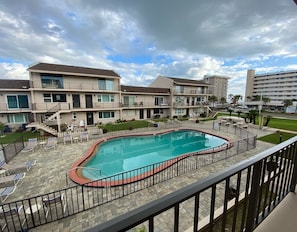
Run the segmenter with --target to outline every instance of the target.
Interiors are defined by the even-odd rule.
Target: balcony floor
[[[297,230],[297,194],[295,193],[289,193],[288,195],[273,211],[254,231],[255,232],[277,232],[281,231],[286,232],[296,232]]]

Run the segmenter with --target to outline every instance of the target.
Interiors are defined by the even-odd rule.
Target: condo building
[[[205,75],[203,79],[205,82],[210,84],[209,89],[209,94],[212,95],[216,96],[219,102],[222,98],[227,98],[228,81],[230,78],[228,77],[216,75]]]
[[[209,115],[208,97],[214,94],[212,91],[213,87],[209,80],[195,80],[180,78],[160,76],[155,79],[149,87],[129,86],[121,85],[120,80],[121,76],[112,70],[43,63],[38,63],[28,67],[29,75],[29,80],[0,80],[0,121],[14,129],[23,124],[34,128],[43,130],[55,135],[60,132],[62,124],[71,125],[79,125],[79,122],[83,120],[86,126],[93,126],[99,124],[111,123],[120,120],[141,120],[159,118],[197,117]]]
[[[273,106],[282,106],[284,100],[288,99],[292,100],[297,99],[297,71],[292,71],[272,73],[262,74],[257,74],[256,76],[255,70],[248,70],[247,73],[246,84],[245,97],[245,101],[247,105],[251,105],[256,104],[251,101],[257,96],[263,98],[269,98],[270,101],[265,104]]]

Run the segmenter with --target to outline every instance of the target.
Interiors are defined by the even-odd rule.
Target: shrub
[[[103,133],[107,133],[109,131],[105,128],[103,128],[102,131]]]

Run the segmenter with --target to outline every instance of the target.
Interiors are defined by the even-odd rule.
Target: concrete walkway
[[[271,147],[272,145],[257,140],[257,147],[252,150],[236,156],[227,160],[224,160],[202,168],[202,169],[186,174],[164,182],[130,195],[95,208],[40,227],[36,228],[30,231],[82,231],[95,225],[109,220],[147,203],[176,190],[184,187],[196,181],[226,168],[238,162],[258,153]],[[92,140],[87,142],[70,144],[65,145],[59,144],[57,149],[45,152],[41,147],[35,152],[28,154],[21,153],[10,163],[17,163],[35,159],[38,161],[37,165],[30,170],[22,182],[18,186],[14,194],[7,199],[7,202],[18,200],[57,190],[75,184],[67,179],[66,174],[72,164],[84,154],[95,140]],[[237,139],[237,136],[226,131],[218,131],[212,130],[212,122],[205,122],[197,124],[189,121],[187,124],[192,123],[192,127],[198,127],[204,130],[223,135],[235,140]],[[258,135],[258,137],[269,134],[274,132],[274,130],[260,129],[250,127],[249,130]]]

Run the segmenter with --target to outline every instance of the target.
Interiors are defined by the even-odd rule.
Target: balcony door
[[[80,108],[80,95],[78,94],[72,94],[72,96],[73,108]]]
[[[86,104],[86,108],[93,108],[93,106],[92,95],[85,95]]]

